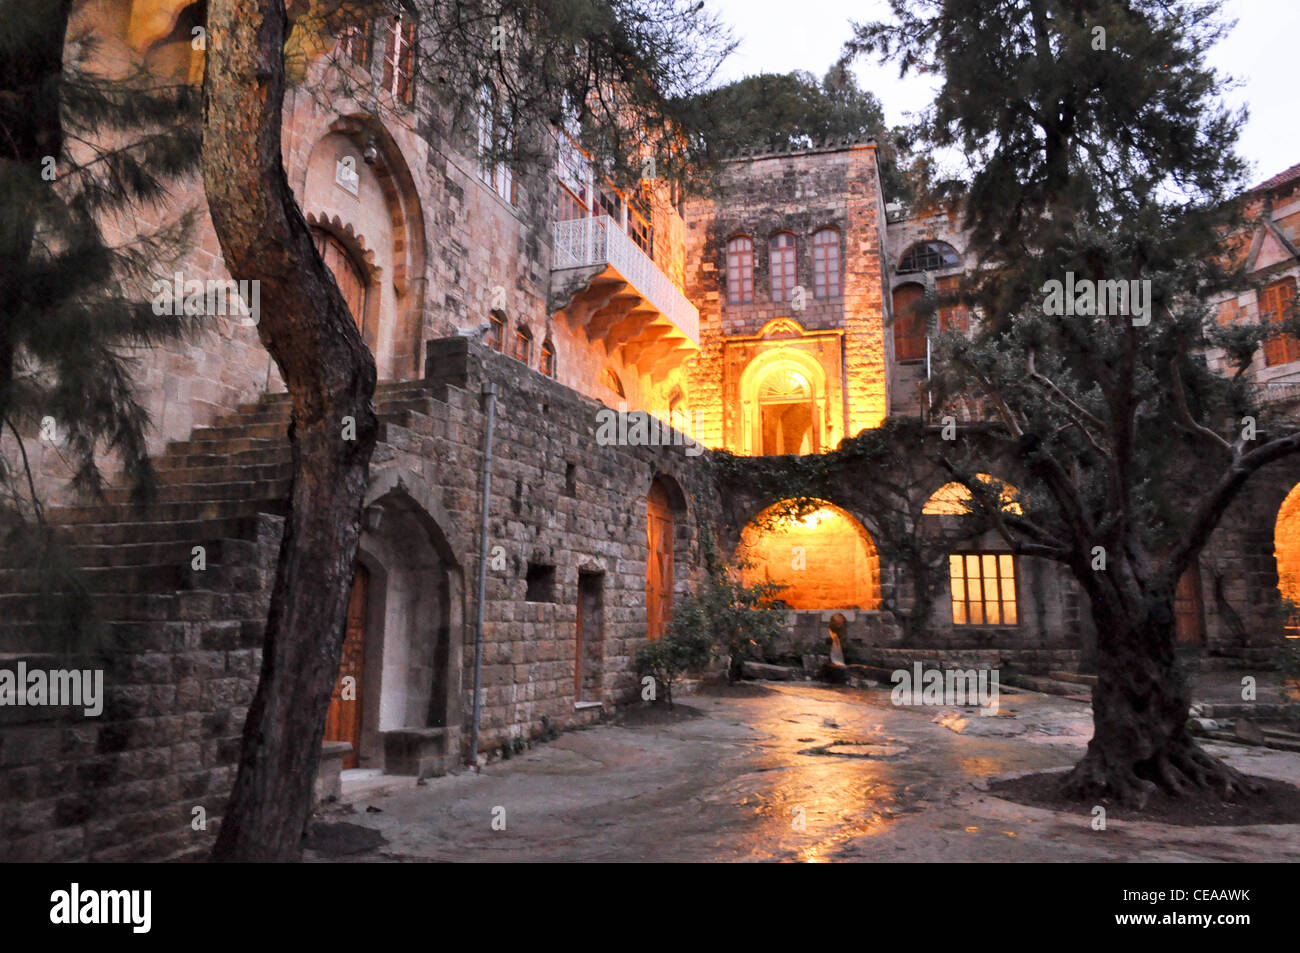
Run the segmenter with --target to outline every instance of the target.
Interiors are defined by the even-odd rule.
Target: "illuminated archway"
[[[943,485],[931,495],[923,507],[922,514],[943,516],[954,515],[967,515],[971,513],[970,503],[972,498],[971,491],[964,485],[954,481]],[[1003,511],[1019,515],[1023,512],[1018,500],[1019,492],[1017,488],[988,474],[980,473],[975,476],[979,481],[992,485],[1002,485],[1000,496]]]
[[[740,574],[745,584],[772,583],[787,586],[775,597],[796,610],[856,609],[875,610],[880,604],[879,558],[870,534],[851,514],[825,501],[817,511],[797,519],[783,518],[768,527],[781,503],[765,509],[743,531],[737,553],[743,565]]]
[[[1274,532],[1274,553],[1277,567],[1278,587],[1283,600],[1292,604],[1288,606],[1287,635],[1293,638],[1300,637],[1300,483],[1287,494],[1279,510]]]
[[[797,349],[782,347],[764,352],[749,363],[740,377],[743,455],[768,455],[821,453],[827,441],[828,426],[825,370],[813,356]]]

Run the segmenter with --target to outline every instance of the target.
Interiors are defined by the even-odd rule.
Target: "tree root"
[[[1075,800],[1105,800],[1141,810],[1157,790],[1175,797],[1213,796],[1225,802],[1259,793],[1262,786],[1202,749],[1189,738],[1171,743],[1155,755],[1140,761],[1109,755],[1091,745],[1084,757],[1065,778],[1062,784],[1062,795]]]

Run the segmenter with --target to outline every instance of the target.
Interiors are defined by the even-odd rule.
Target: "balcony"
[[[553,225],[554,255],[552,270],[551,312],[564,312],[572,326],[583,331],[591,342],[601,342],[609,356],[620,350],[625,364],[636,365],[641,373],[658,379],[699,349],[699,311],[611,216],[603,215],[558,222]]]

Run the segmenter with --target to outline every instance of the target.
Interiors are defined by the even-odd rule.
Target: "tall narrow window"
[[[729,240],[727,248],[727,292],[729,304],[747,304],[753,302],[753,242],[749,237],[739,236]]]
[[[1015,557],[1006,553],[960,553],[949,555],[953,623],[959,625],[1018,625],[1018,612],[1015,579]]]
[[[368,67],[370,60],[371,36],[372,24],[368,21],[362,24],[348,27],[340,34],[338,47],[340,56],[363,68]]]
[[[1291,309],[1296,293],[1296,281],[1294,277],[1286,277],[1265,287],[1258,292],[1259,317],[1261,324],[1278,324],[1292,317]],[[1290,333],[1279,333],[1266,341],[1264,346],[1265,364],[1269,366],[1300,360],[1300,339]]]
[[[532,343],[532,336],[525,328],[520,328],[516,330],[512,355],[517,360],[526,365],[530,363],[531,359]]]
[[[504,160],[513,152],[512,117],[503,114],[491,89],[485,86],[480,93],[478,130],[479,178],[505,200],[513,204],[515,198],[513,175],[509,162]]]
[[[487,342],[490,347],[500,353],[504,353],[505,345],[505,320],[501,317],[494,313],[489,316],[489,320],[490,326],[487,337]]]
[[[824,228],[815,233],[813,237],[814,291],[816,298],[829,298],[838,297],[840,293],[840,243],[838,230],[831,228]]]
[[[772,237],[769,244],[769,257],[771,288],[771,297],[773,301],[786,301],[791,299],[796,282],[795,273],[795,240],[793,234],[785,231]]]
[[[386,45],[382,82],[383,88],[403,104],[410,105],[413,100],[413,83],[415,67],[416,37],[416,20],[410,13],[397,15],[387,22]]]
[[[555,378],[555,351],[553,343],[549,340],[545,340],[542,345],[540,351],[539,370],[546,376]]]
[[[919,283],[907,283],[900,286],[893,291],[893,327],[895,360],[901,362],[925,359],[927,330],[925,316],[919,312],[918,307],[924,297],[924,289]]]

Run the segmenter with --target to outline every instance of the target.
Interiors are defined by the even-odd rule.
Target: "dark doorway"
[[[577,624],[576,631],[574,701],[602,701],[601,679],[603,666],[603,592],[604,574],[595,572],[580,572],[578,580]]]

